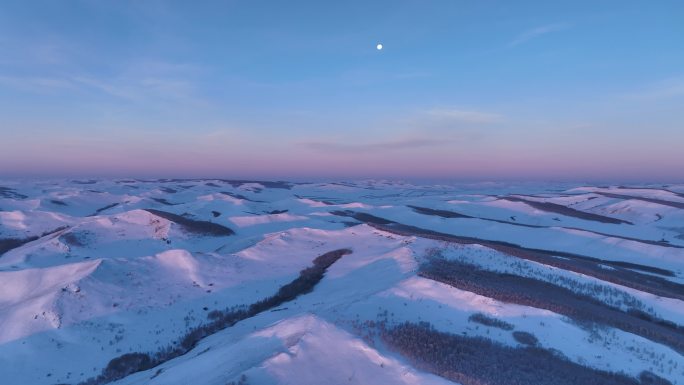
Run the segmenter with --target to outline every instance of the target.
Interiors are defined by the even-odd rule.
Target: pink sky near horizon
[[[487,180],[546,180],[665,181],[674,182],[684,180],[681,155],[675,151],[665,149],[656,153],[634,146],[617,146],[605,150],[598,146],[587,146],[579,153],[572,147],[563,148],[560,144],[551,145],[535,150],[515,144],[505,145],[486,143],[473,143],[421,146],[401,148],[382,148],[375,144],[353,148],[312,148],[308,144],[294,143],[230,144],[215,143],[211,145],[168,143],[161,145],[146,143],[125,146],[105,141],[86,145],[79,143],[66,142],[35,143],[31,146],[18,143],[13,147],[0,148],[0,177],[62,176],[71,177],[221,177],[283,179],[405,178]]]

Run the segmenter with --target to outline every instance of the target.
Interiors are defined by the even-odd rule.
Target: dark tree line
[[[548,250],[525,247],[504,241],[488,240],[472,237],[455,235],[398,223],[364,213],[359,213],[352,211],[331,211],[332,214],[354,218],[380,230],[403,236],[416,236],[456,244],[478,244],[511,256],[574,272],[591,276],[598,279],[660,296],[684,300],[684,285],[667,279],[661,276],[675,276],[674,272],[650,266],[607,260],[554,250]],[[615,267],[611,270],[605,269],[605,265]],[[639,271],[649,272],[655,274],[646,274]]]
[[[390,328],[380,327],[380,339],[392,349],[406,357],[417,367],[453,381],[466,385],[658,385],[673,385],[669,382],[649,372],[643,372],[638,380],[621,373],[607,372],[577,364],[552,351],[533,346],[515,348],[499,344],[488,339],[477,337],[468,337],[437,331],[428,322],[419,323],[403,323]]]
[[[193,220],[176,214],[154,209],[145,209],[145,211],[160,217],[176,223],[181,226],[187,231],[196,234],[214,236],[229,236],[235,234],[233,230],[225,226],[213,222],[197,220]]]
[[[24,238],[0,238],[0,257],[6,252],[19,247],[25,244],[39,239],[40,238],[47,236],[68,228],[68,226],[62,226],[53,230],[44,232],[42,234],[28,237]]]
[[[147,370],[186,353],[195,347],[200,340],[219,331],[232,326],[238,322],[254,316],[264,311],[269,310],[294,299],[298,296],[312,291],[317,283],[323,278],[327,269],[344,255],[351,253],[350,249],[339,249],[321,255],[314,259],[313,265],[301,271],[298,277],[291,282],[281,287],[275,295],[254,303],[246,307],[235,307],[223,310],[214,310],[208,313],[209,323],[192,328],[175,343],[152,353],[128,353],[112,359],[99,375],[81,383],[81,385],[96,385],[105,384],[120,379],[137,372]]]
[[[531,278],[485,270],[478,266],[457,261],[440,258],[431,258],[421,266],[420,276],[447,284],[459,289],[468,291],[500,301],[549,310],[568,317],[581,324],[600,324],[620,329],[668,346],[681,353],[684,352],[684,328],[665,320],[658,319],[642,311],[637,310],[625,311],[607,304],[587,295],[577,293],[567,288]]]
[[[486,326],[495,327],[503,330],[510,331],[514,329],[514,325],[511,324],[493,317],[491,317],[482,313],[475,313],[469,317],[469,321],[481,324]]]

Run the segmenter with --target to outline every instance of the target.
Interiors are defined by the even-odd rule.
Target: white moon
[[[377,50],[381,50],[383,49],[383,45],[379,43],[379,44],[376,45]]]

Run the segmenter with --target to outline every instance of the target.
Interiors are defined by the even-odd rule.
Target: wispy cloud
[[[194,88],[192,83],[187,81],[176,78],[159,78],[155,77],[145,78],[124,78],[102,79],[78,76],[70,79],[75,83],[106,94],[110,96],[135,102],[149,101],[153,99],[171,101],[169,100],[181,101],[185,101],[193,99]]]
[[[437,108],[426,111],[428,116],[434,118],[451,121],[469,123],[498,123],[504,120],[503,116],[498,114],[486,112],[453,108]]]
[[[547,34],[567,29],[570,27],[570,23],[555,23],[541,26],[525,31],[519,35],[509,43],[509,47],[513,47],[524,43],[528,41]]]
[[[394,78],[399,79],[411,79],[424,78],[431,77],[432,75],[433,74],[427,71],[415,71],[413,72],[402,72],[394,74]]]
[[[631,99],[648,100],[670,98],[684,96],[684,77],[674,77],[666,79],[648,85],[636,91],[623,94],[624,98]]]
[[[53,36],[43,40],[38,40],[27,38],[21,40],[17,39],[0,38],[0,49],[4,54],[0,59],[0,64],[22,68],[29,66],[44,66],[57,67],[66,65],[73,62],[79,57],[78,53],[79,51],[74,44],[65,41]]]
[[[207,101],[200,97],[196,79],[201,78],[201,70],[192,65],[160,62],[139,62],[135,65],[131,64],[132,70],[125,68],[118,73],[108,76],[96,76],[84,71],[65,71],[58,75],[51,74],[45,75],[30,76],[11,74],[6,75],[0,74],[0,88],[10,88],[27,92],[41,94],[51,94],[60,93],[71,96],[97,93],[108,97],[113,101],[123,101],[135,103],[181,103],[195,105],[206,105]]]
[[[5,87],[22,90],[23,91],[37,93],[46,93],[53,92],[57,90],[72,89],[74,88],[74,84],[67,79],[52,77],[32,77],[10,76],[0,76],[0,87]]]
[[[320,151],[351,152],[384,151],[401,150],[440,146],[452,143],[455,139],[435,138],[408,138],[404,139],[400,139],[376,142],[368,143],[343,143],[336,141],[312,141],[300,142],[299,145],[313,150]]]

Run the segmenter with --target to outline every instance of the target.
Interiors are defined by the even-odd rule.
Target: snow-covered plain
[[[100,375],[112,360],[127,353],[153,353],[175,344],[191,329],[209,323],[212,311],[250,305],[269,297],[294,280],[321,255],[340,248],[353,251],[332,264],[313,290],[209,335],[182,355],[117,380],[116,384],[448,384],[453,378],[403,353],[382,337],[382,330],[406,322],[429,322],[437,332],[490,340],[505,348],[530,349],[514,332],[530,333],[536,337],[535,349],[552,350],[558,357],[595,370],[620,373],[642,384],[645,371],[670,384],[684,384],[684,185],[590,186],[563,184],[480,184],[422,185],[385,181],[330,183],[259,182],[213,180],[176,180],[0,181],[0,384],[80,384]],[[492,273],[527,279],[553,287],[621,315],[638,318],[645,332],[603,321],[589,322],[541,304],[508,300],[474,289],[428,278],[421,268],[436,258]],[[477,322],[477,316],[502,321],[503,328]],[[478,383],[475,377],[461,383]]]

